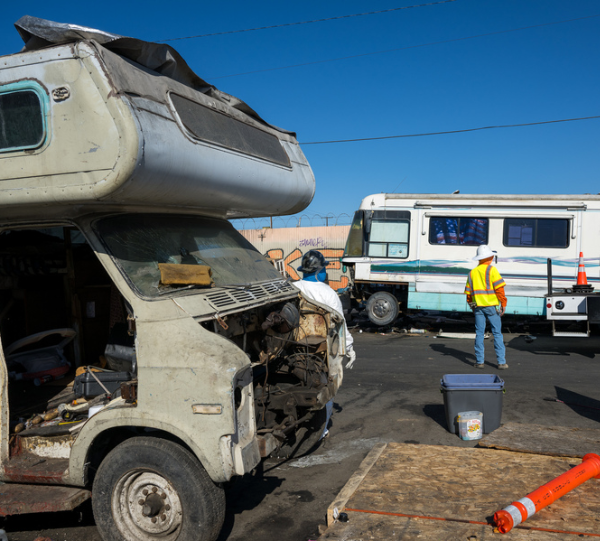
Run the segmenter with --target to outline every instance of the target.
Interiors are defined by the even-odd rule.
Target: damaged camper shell
[[[342,316],[305,298],[226,221],[230,217],[279,215],[299,212],[312,201],[315,179],[293,133],[270,126],[242,101],[219,91],[196,76],[172,48],[81,27],[23,17],[16,25],[26,44],[23,52],[1,58],[0,67],[0,334],[0,477],[5,483],[0,500],[0,515],[71,509],[93,494],[94,515],[103,539],[215,541],[221,527],[225,504],[221,483],[254,469],[262,457],[300,455],[314,448],[326,424],[326,406],[342,383],[345,341]]]

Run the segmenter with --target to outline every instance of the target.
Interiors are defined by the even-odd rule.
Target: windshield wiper
[[[191,284],[187,285],[179,286],[175,285],[171,285],[167,288],[157,290],[159,296],[167,294],[186,290],[203,288],[201,289],[213,289],[207,286],[196,284]]]

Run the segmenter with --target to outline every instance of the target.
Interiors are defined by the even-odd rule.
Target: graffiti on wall
[[[318,248],[328,262],[327,270],[329,281],[329,285],[335,290],[347,288],[349,283],[349,278],[343,275],[341,265],[340,259],[343,255],[344,249],[330,249],[322,248],[317,245],[304,245],[311,248]],[[302,257],[304,252],[297,248],[286,256],[283,249],[269,249],[265,255],[276,260],[283,260],[285,266],[285,270],[292,280],[299,280],[301,277],[296,269],[300,266]],[[319,237],[318,239],[303,239],[310,240],[324,241]],[[337,281],[333,275],[340,275]],[[301,240],[300,246],[304,246],[303,245]]]
[[[300,247],[307,247],[311,249],[318,248],[325,248],[325,239],[321,237],[317,237],[315,238],[308,238],[300,239],[299,244]]]

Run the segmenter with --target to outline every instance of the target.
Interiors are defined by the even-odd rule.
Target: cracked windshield
[[[162,285],[159,264],[171,264],[184,266],[209,266],[214,286],[241,286],[268,280],[278,280],[283,278],[270,263],[227,221],[194,216],[168,215],[142,215],[115,216],[99,220],[95,227],[111,253],[118,261],[121,267],[140,293],[145,296],[156,296],[188,289],[190,284]]]

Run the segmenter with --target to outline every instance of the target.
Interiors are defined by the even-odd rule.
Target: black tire
[[[318,448],[321,442],[321,437],[326,426],[327,420],[327,408],[323,408],[317,411],[311,419],[298,428],[295,435],[291,441],[287,442],[278,450],[273,453],[277,458],[299,458],[312,452]]]
[[[371,322],[376,325],[381,326],[389,325],[397,319],[399,312],[398,300],[391,293],[383,291],[379,291],[370,296],[366,304],[366,308],[368,317]]]
[[[216,541],[223,523],[225,512],[225,498],[223,489],[215,485],[197,459],[190,452],[174,442],[156,438],[134,437],[120,444],[105,457],[96,474],[92,490],[92,500],[94,516],[99,533],[104,541],[176,541]]]

